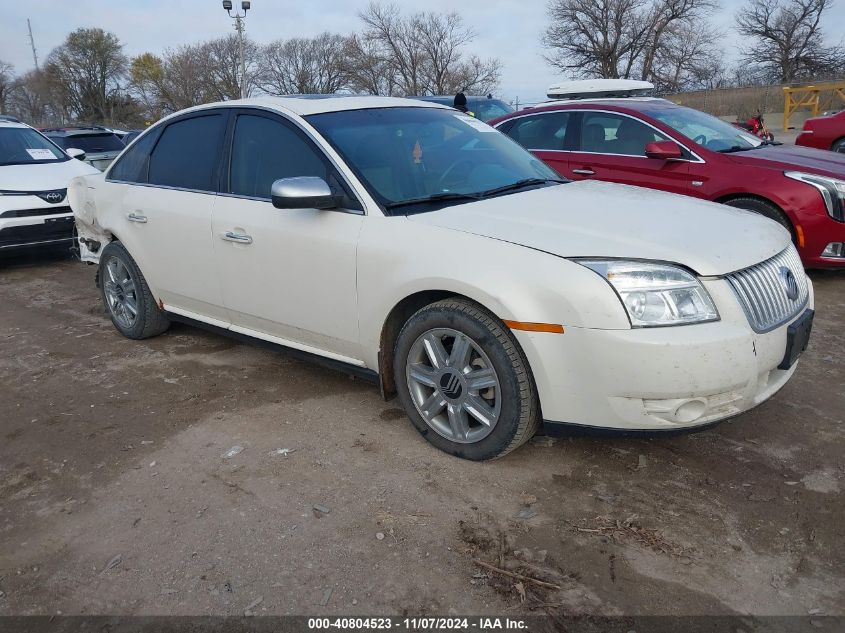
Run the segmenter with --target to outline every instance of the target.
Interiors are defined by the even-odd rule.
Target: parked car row
[[[141,131],[137,130],[126,132],[100,126],[81,126],[35,129],[8,115],[0,115],[0,252],[33,248],[68,248],[75,244],[73,237],[74,226],[73,215],[66,199],[67,185],[73,177],[97,172],[106,168]]]
[[[576,427],[632,431],[667,431],[697,428],[744,412],[772,396],[790,379],[810,337],[814,317],[813,290],[803,267],[845,265],[844,156],[769,143],[701,112],[626,91],[618,84],[555,86],[553,102],[485,121],[435,101],[353,96],[297,96],[229,101],[191,108],[162,119],[125,146],[102,172],[77,160],[76,139],[89,139],[94,155],[105,154],[109,131],[96,128],[50,130],[53,140],[20,123],[0,122],[0,171],[12,167],[0,201],[0,221],[27,218],[42,232],[66,216],[65,199],[74,213],[80,258],[98,267],[97,282],[105,308],[118,332],[134,340],[162,334],[175,319],[276,345],[379,383],[385,397],[397,396],[418,432],[439,449],[470,459],[492,459],[519,447],[541,427],[550,435]],[[74,169],[68,190],[41,188],[41,171]],[[0,238],[19,225],[0,225]]]
[[[74,218],[66,197],[68,184],[75,176],[98,173],[98,169],[73,158],[85,156],[81,150],[65,150],[36,130],[24,124],[8,118],[0,118],[0,252],[21,248],[71,247],[72,241]]]
[[[796,139],[796,144],[809,147],[841,153],[845,153],[845,110],[826,116],[811,118],[805,121],[802,131]]]
[[[531,151],[563,177],[574,180],[600,180],[645,187],[700,198],[752,211],[779,223],[789,231],[806,267],[818,268],[845,267],[845,155],[765,141],[711,115],[657,98],[637,96],[593,99],[583,93],[582,82],[571,82],[578,99],[565,99],[566,87],[556,86],[557,101],[494,119],[490,123]]]
[[[73,148],[81,150],[85,153],[84,161],[100,170],[104,170],[125,147],[120,137],[110,130],[99,126],[77,127],[47,128],[40,129],[42,133],[63,149],[68,150]]]

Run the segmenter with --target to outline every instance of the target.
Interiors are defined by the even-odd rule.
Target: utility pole
[[[241,98],[246,98],[247,94],[246,69],[244,50],[244,34],[245,28],[244,21],[247,12],[251,7],[251,3],[246,0],[241,1],[241,7],[243,11],[243,15],[236,12],[233,16],[231,12],[233,6],[231,0],[223,0],[222,4],[228,15],[235,20],[235,28],[239,37],[239,51],[241,70]]]
[[[34,61],[36,70],[39,70],[39,65],[37,53],[35,44],[32,32],[30,20],[31,19],[27,18],[28,32],[30,42]]]

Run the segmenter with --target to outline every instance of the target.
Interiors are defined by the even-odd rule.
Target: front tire
[[[131,339],[144,339],[161,334],[169,328],[170,321],[156,304],[151,292],[137,264],[120,242],[111,242],[104,248],[100,257],[99,274],[101,297],[115,327],[121,334]]]
[[[778,208],[774,205],[766,201],[751,197],[740,197],[725,202],[726,205],[754,212],[764,216],[780,224],[789,231],[793,238],[795,234],[793,226],[788,217]]]
[[[845,153],[845,138],[841,138],[834,142],[831,147],[831,151],[841,153]]]
[[[527,360],[513,335],[502,322],[486,309],[466,299],[452,298],[428,305],[411,316],[399,334],[394,352],[395,381],[400,401],[415,427],[431,444],[452,455],[473,460],[485,460],[500,457],[519,447],[536,433],[540,419],[539,400]]]

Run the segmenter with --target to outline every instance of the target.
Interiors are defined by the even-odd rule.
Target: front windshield
[[[559,177],[543,163],[506,136],[481,121],[452,110],[423,107],[395,107],[345,111],[311,115],[306,118],[341,155],[378,202],[386,209],[403,207],[402,212],[429,210],[433,200],[467,198],[501,194],[500,189],[516,190],[522,186],[539,186],[548,181],[560,181]],[[417,202],[421,203],[419,208],[411,208]]]
[[[498,117],[514,112],[514,109],[502,101],[497,99],[482,99],[473,104],[474,112],[475,116],[479,119],[486,122]]]
[[[661,107],[647,110],[647,114],[669,126],[698,144],[710,150],[720,152],[741,151],[758,147],[763,143],[760,139],[720,119],[697,110],[683,107]]]
[[[7,165],[16,165],[58,162],[69,160],[68,156],[55,145],[35,130],[23,127],[0,127],[0,166]]]

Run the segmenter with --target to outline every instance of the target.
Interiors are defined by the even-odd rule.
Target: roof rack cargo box
[[[611,98],[642,96],[654,91],[654,86],[651,82],[625,79],[589,79],[558,82],[550,86],[546,96],[551,99],[556,99]]]

